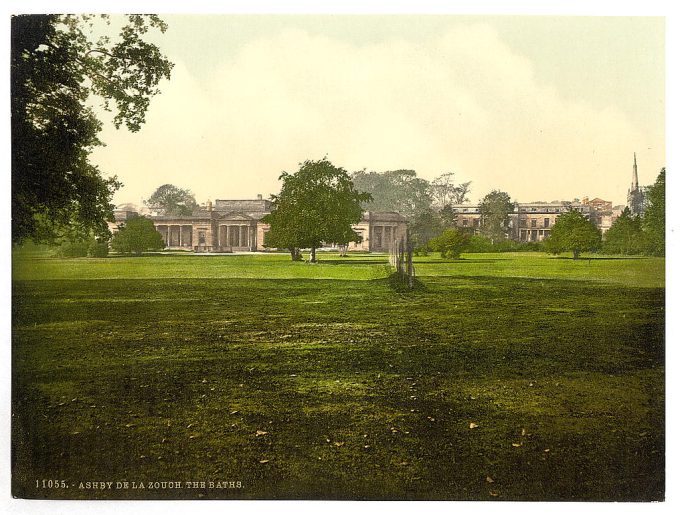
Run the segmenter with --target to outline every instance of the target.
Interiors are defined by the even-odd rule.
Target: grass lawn
[[[292,263],[285,254],[226,256],[162,255],[135,258],[79,259],[63,260],[15,251],[13,266],[13,494],[38,498],[260,498],[522,500],[659,500],[664,498],[664,259],[649,258],[572,260],[537,254],[470,254],[455,262],[428,256],[415,260],[421,288],[406,294],[390,289],[386,256],[320,254],[321,264]],[[67,488],[44,488],[42,480],[63,480]],[[112,482],[111,489],[86,489],[88,482]]]

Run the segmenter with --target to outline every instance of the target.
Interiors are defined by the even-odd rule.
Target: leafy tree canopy
[[[448,227],[455,227],[457,220],[457,214],[453,209],[452,205],[448,204],[440,209],[439,214],[440,221],[443,226]]]
[[[412,241],[416,246],[422,247],[427,245],[429,241],[441,233],[444,227],[440,215],[433,209],[428,209],[417,215],[410,225],[409,230],[409,234]]]
[[[272,196],[273,211],[263,218],[264,223],[269,223],[268,246],[290,249],[294,260],[297,256],[297,248],[312,248],[311,261],[316,261],[315,250],[324,242],[345,245],[352,241],[359,241],[359,236],[350,227],[361,220],[362,214],[361,203],[370,201],[370,194],[358,192],[345,169],[334,166],[326,157],[317,161],[308,160],[301,164],[299,170],[294,174],[283,172],[280,177],[283,184],[279,195]]]
[[[648,246],[648,252],[654,255],[662,256],[665,255],[665,167],[661,169],[655,183],[647,190],[647,200],[648,204],[644,215],[643,224],[643,228],[647,236]]]
[[[435,208],[441,210],[454,204],[463,204],[469,200],[468,195],[470,191],[471,180],[457,185],[454,179],[455,175],[452,171],[441,175],[433,180],[430,185],[430,193],[433,199]]]
[[[597,227],[587,219],[580,212],[571,210],[560,215],[557,219],[551,231],[551,235],[545,242],[545,248],[550,253],[557,254],[561,252],[569,251],[573,253],[573,258],[577,259],[582,252],[591,250],[595,250],[599,247],[601,240],[601,234]]]
[[[144,251],[162,250],[165,246],[161,235],[156,229],[152,220],[139,216],[127,220],[125,224],[113,237],[111,244],[111,248],[115,251],[120,253],[140,255]]]
[[[98,168],[88,161],[92,150],[103,143],[97,138],[102,126],[90,105],[98,99],[102,108],[116,112],[113,121],[116,127],[123,125],[135,133],[144,122],[151,97],[158,93],[157,85],[164,78],[169,79],[172,66],[156,46],[142,39],[151,28],[165,32],[166,24],[155,15],[133,15],[126,17],[117,37],[96,34],[102,23],[93,15],[23,15],[11,17],[11,99],[12,175],[12,240],[17,243],[29,238],[39,242],[53,242],[61,236],[66,228],[87,234],[92,231],[99,235],[108,235],[106,220],[112,220],[112,195],[121,185],[115,177],[104,177]],[[110,17],[102,16],[103,22],[110,23]]]
[[[493,190],[482,199],[479,207],[481,218],[481,230],[484,235],[488,237],[494,242],[501,241],[507,237],[510,220],[509,214],[513,212],[514,206],[508,193],[497,190]]]
[[[165,215],[191,215],[197,206],[194,195],[189,190],[180,188],[171,184],[166,184],[159,187],[144,203],[148,207],[153,210]]]
[[[417,216],[431,208],[433,200],[430,191],[430,185],[428,181],[417,177],[416,172],[412,170],[403,170],[387,171],[383,173],[373,172],[367,172],[365,170],[352,173],[352,181],[358,190],[368,192],[371,196],[371,201],[364,201],[363,208],[375,211],[396,211],[410,220],[414,220]]]
[[[644,253],[644,248],[645,236],[642,230],[641,219],[637,216],[632,216],[630,209],[626,207],[623,212],[614,222],[604,236],[603,251],[606,253],[631,255]]]

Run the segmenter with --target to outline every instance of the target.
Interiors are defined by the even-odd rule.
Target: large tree
[[[358,190],[370,193],[372,201],[364,203],[363,207],[375,211],[394,211],[401,214],[412,222],[417,216],[430,209],[433,201],[430,191],[430,184],[427,180],[419,178],[414,170],[402,170],[388,171],[381,173],[364,171],[353,172],[351,179]]]
[[[156,191],[143,203],[152,210],[165,215],[191,215],[197,206],[195,198],[190,190],[180,188],[171,184],[164,184],[156,189]]]
[[[648,248],[648,252],[654,255],[663,256],[665,253],[665,167],[661,169],[655,183],[647,190],[647,206],[643,220],[643,228],[647,236]]]
[[[479,207],[481,218],[481,230],[483,234],[492,240],[492,242],[497,242],[505,239],[508,233],[510,220],[510,213],[512,213],[514,206],[509,195],[505,192],[497,190],[493,190],[481,200]]]
[[[115,177],[105,177],[89,159],[93,149],[103,143],[97,138],[102,126],[91,106],[98,101],[102,109],[115,111],[113,122],[117,128],[124,124],[133,133],[143,125],[151,97],[158,93],[157,85],[164,78],[169,78],[172,65],[154,45],[143,40],[144,36],[152,27],[165,32],[166,24],[155,15],[130,15],[123,20],[118,37],[110,37],[110,27],[103,28],[110,18],[87,15],[23,15],[11,17],[11,127],[12,149],[12,240],[17,243],[29,238],[39,242],[54,242],[67,230],[104,235],[108,233],[106,221],[112,219],[112,194],[121,185]]]
[[[299,248],[311,248],[311,261],[316,262],[316,249],[324,242],[345,245],[352,241],[359,241],[359,237],[351,226],[361,220],[362,214],[361,203],[370,201],[370,194],[358,192],[347,172],[324,158],[317,161],[308,160],[301,164],[299,170],[294,174],[283,172],[279,178],[283,182],[280,194],[272,196],[273,211],[262,219],[269,224],[268,245],[272,247],[287,248],[291,251],[292,258],[297,259]]]
[[[567,251],[572,252],[574,260],[578,259],[582,252],[596,250],[599,246],[601,242],[601,234],[598,228],[578,211],[571,210],[560,215],[557,219],[551,231],[551,235],[545,242],[545,247],[548,252],[554,254]]]
[[[642,230],[641,221],[639,216],[633,216],[627,206],[622,213],[614,222],[604,235],[603,250],[606,253],[631,255],[643,253],[644,249],[645,236]]]

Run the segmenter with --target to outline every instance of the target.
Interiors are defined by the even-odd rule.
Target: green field
[[[15,252],[13,264],[13,494],[38,498],[170,498],[552,500],[661,500],[664,496],[664,260],[656,258],[602,258],[574,260],[540,254],[469,254],[454,262],[431,256],[416,259],[419,288],[403,294],[391,289],[386,256],[320,254],[321,264],[294,263],[284,254],[228,256],[160,255],[135,258],[55,260],[39,253]],[[113,489],[80,490],[80,481],[112,481]],[[182,482],[182,488],[131,488],[147,482]],[[42,480],[63,480],[68,488],[43,488]],[[206,481],[206,487],[186,488],[185,481]],[[125,480],[131,487],[117,490],[114,484]],[[229,488],[229,481],[241,481],[241,488]]]

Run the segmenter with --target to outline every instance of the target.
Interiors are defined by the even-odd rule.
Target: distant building
[[[612,202],[597,198],[591,200],[587,197],[585,197],[579,201],[581,204],[590,206],[592,211],[596,212],[600,212],[607,213],[612,211]]]
[[[532,241],[542,241],[548,237],[557,218],[561,214],[570,210],[576,210],[582,213],[585,217],[590,219],[592,209],[590,205],[577,202],[559,201],[547,202],[517,203],[510,217],[509,237],[514,240],[527,242]],[[478,204],[460,204],[452,206],[454,212],[457,216],[456,223],[458,228],[475,233],[480,233],[481,217]]]
[[[643,215],[645,208],[645,196],[643,190],[639,187],[638,178],[638,174],[636,158],[636,154],[634,153],[633,175],[630,189],[628,190],[627,201],[627,205],[630,210],[632,215]]]
[[[259,195],[257,199],[241,200],[225,200],[219,199],[200,207],[190,215],[157,215],[149,217],[162,237],[167,249],[174,250],[192,250],[198,253],[213,253],[266,250],[265,239],[270,227],[261,219],[272,211],[272,202]],[[395,242],[407,236],[407,219],[401,215],[393,212],[364,212],[361,221],[352,227],[362,239],[359,243],[351,243],[347,249],[354,250],[385,252],[391,250]],[[118,209],[115,213],[116,228],[137,213]]]
[[[597,198],[590,200],[587,196],[580,200],[580,204],[590,206],[590,219],[600,230],[604,234],[611,226],[614,220],[612,202]]]

